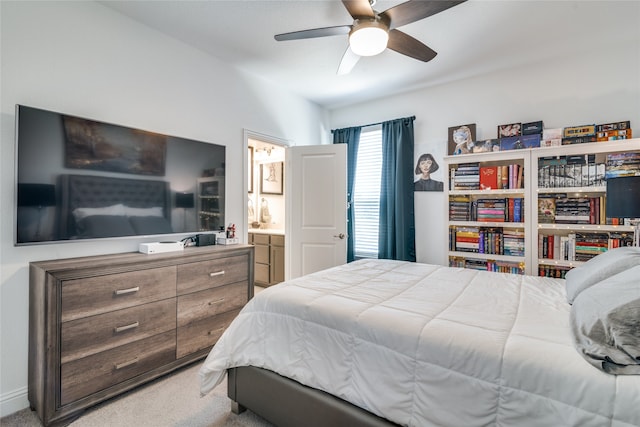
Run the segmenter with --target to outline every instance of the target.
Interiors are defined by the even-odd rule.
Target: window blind
[[[363,258],[378,258],[378,250],[379,206],[382,157],[382,130],[379,125],[368,130],[363,130],[360,137],[357,160],[353,199],[354,217],[354,254],[356,259]]]

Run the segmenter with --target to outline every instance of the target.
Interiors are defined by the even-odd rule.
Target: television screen
[[[199,233],[218,230],[224,227],[225,165],[225,146],[150,132],[20,105],[16,106],[17,193],[16,194],[16,245],[53,242],[123,237]]]
[[[608,178],[606,181],[607,188],[606,199],[606,216],[609,218],[640,218],[640,176],[622,176],[624,177]]]

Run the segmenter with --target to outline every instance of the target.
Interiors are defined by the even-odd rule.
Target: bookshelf
[[[531,190],[533,205],[531,209],[532,238],[531,245],[533,274],[563,277],[566,271],[583,263],[592,257],[612,247],[630,245],[634,229],[633,225],[625,225],[622,219],[610,219],[606,212],[606,178],[620,176],[620,153],[637,153],[640,157],[640,137],[634,139],[580,144],[531,149],[531,163],[538,168],[538,174],[533,177]],[[543,206],[547,206],[548,200],[554,215],[549,218],[545,217]]]
[[[533,275],[548,275],[562,278],[567,271],[608,248],[629,244],[635,227],[619,219],[606,218],[606,177],[618,175],[621,153],[637,153],[640,158],[640,138],[633,139],[579,144],[452,156],[445,156],[444,162],[450,181],[445,187],[445,205],[449,240],[446,249],[448,265],[484,269],[498,265],[519,266],[502,271]],[[518,188],[480,188],[480,168],[487,168],[517,164],[524,171],[521,184]],[[488,199],[499,200],[522,199],[523,206],[519,219],[509,214],[497,221],[478,216],[478,202]],[[505,236],[516,235],[523,252],[504,250]],[[487,252],[486,233],[490,233],[489,241],[502,239],[502,246]],[[477,165],[477,187],[473,178],[457,179],[459,169],[472,176]],[[466,201],[469,211],[465,214],[463,207]]]
[[[530,230],[526,225],[528,190],[530,183],[530,157],[529,150],[514,150],[508,151],[451,156],[445,157],[445,165],[448,172],[449,182],[445,187],[446,213],[448,232],[447,252],[448,264],[454,266],[522,274],[529,273],[526,260],[529,255],[526,242],[530,239]]]

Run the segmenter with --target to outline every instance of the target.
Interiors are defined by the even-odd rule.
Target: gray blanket
[[[635,267],[611,277],[581,292],[575,300],[571,310],[571,326],[576,347],[589,363],[610,374],[640,374],[640,267]]]

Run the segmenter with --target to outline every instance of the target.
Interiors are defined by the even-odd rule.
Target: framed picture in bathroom
[[[283,162],[263,163],[260,168],[260,192],[263,194],[283,195]]]

